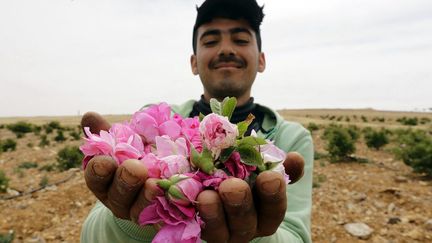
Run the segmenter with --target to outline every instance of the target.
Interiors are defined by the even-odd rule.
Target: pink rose
[[[204,187],[208,187],[213,189],[217,191],[220,184],[220,183],[226,179],[230,178],[229,177],[226,173],[226,172],[220,169],[216,169],[212,175],[210,175],[201,171],[198,172],[197,175],[200,179],[201,180]]]
[[[201,122],[199,129],[201,136],[206,147],[211,151],[214,158],[218,158],[220,154],[222,149],[225,149],[235,144],[238,134],[238,130],[236,125],[229,122],[229,120],[225,117],[213,113],[206,116]]]
[[[147,144],[155,144],[155,137],[158,136],[167,135],[173,139],[180,137],[181,128],[179,124],[174,120],[170,119],[171,110],[169,106],[165,103],[161,103],[158,105],[153,105],[145,109],[146,110],[136,112],[132,117],[130,125],[132,129],[142,137]]]
[[[268,143],[264,145],[260,145],[259,148],[259,150],[264,161],[264,163],[277,163],[282,162],[285,160],[286,154],[283,150],[280,149],[271,142],[269,140]]]
[[[189,162],[185,156],[179,155],[171,155],[161,158],[159,158],[160,162],[159,167],[160,165],[161,174],[161,178],[169,178],[174,175],[177,174],[181,174],[186,173],[191,171],[191,167]]]
[[[140,160],[142,163],[147,169],[148,177],[151,178],[160,178],[161,176],[160,164],[160,160],[152,153],[148,153]]]
[[[202,143],[200,134],[199,129],[200,124],[198,116],[193,118],[187,118],[181,121],[181,130],[183,135],[192,145],[199,152],[203,151],[202,150]]]
[[[93,156],[100,155],[112,155],[115,145],[115,138],[111,134],[107,132],[102,130],[99,135],[92,134],[89,127],[84,127],[84,131],[87,137],[83,139],[87,142],[80,146],[80,150],[82,151],[84,155],[83,164],[83,168],[85,168],[88,162]]]
[[[253,166],[247,165],[241,162],[240,158],[240,154],[237,152],[233,152],[229,159],[224,163],[224,164],[232,176],[242,179],[245,179],[249,177],[250,173],[251,172],[256,170],[256,166]]]
[[[177,198],[169,193],[169,191],[168,190],[168,194],[170,201],[178,205],[185,206],[191,205],[192,203],[196,202],[196,199],[199,193],[203,191],[203,186],[201,182],[191,177],[184,176],[187,178],[179,180],[175,185],[171,186],[175,188],[182,194],[183,198]],[[180,175],[181,178],[184,175]]]

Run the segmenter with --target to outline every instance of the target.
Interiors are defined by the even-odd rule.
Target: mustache
[[[242,68],[246,66],[246,64],[244,60],[233,55],[222,55],[208,64],[210,69],[215,69],[216,66],[221,63],[234,63],[238,65]]]

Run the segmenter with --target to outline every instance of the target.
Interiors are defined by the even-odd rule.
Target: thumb
[[[88,112],[83,115],[83,116],[81,120],[81,126],[83,130],[85,126],[86,127],[89,127],[91,132],[94,134],[99,134],[101,130],[105,130],[105,131],[109,130],[111,126],[102,116],[95,112]]]
[[[292,184],[298,181],[303,176],[304,172],[304,164],[305,164],[303,156],[297,152],[288,152],[285,161],[284,160],[283,164],[285,168],[285,173],[289,175],[289,179],[291,180],[290,184]]]

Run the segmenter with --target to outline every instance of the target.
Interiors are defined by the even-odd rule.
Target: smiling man
[[[298,157],[292,159],[285,165],[288,169],[291,180],[296,183],[286,186],[280,173],[269,171],[261,173],[256,179],[255,186],[251,189],[245,181],[237,178],[230,178],[221,183],[218,191],[206,190],[199,194],[197,205],[199,213],[205,224],[202,230],[201,238],[209,242],[310,242],[310,216],[311,212],[313,148],[310,133],[299,124],[285,121],[280,115],[268,108],[255,103],[251,95],[252,86],[258,72],[264,72],[266,65],[265,56],[261,49],[261,40],[260,25],[264,16],[262,9],[254,0],[207,0],[199,7],[193,33],[193,54],[190,59],[193,75],[199,75],[204,91],[200,101],[191,100],[179,106],[172,106],[173,112],[192,117],[201,113],[206,114],[210,113],[209,100],[213,98],[222,99],[228,96],[237,97],[238,103],[231,120],[234,124],[243,120],[251,113],[256,117],[249,128],[248,133],[253,129],[260,136],[273,141],[275,145],[287,152],[296,151],[305,159],[304,169]],[[147,169],[138,161],[128,160],[119,166],[109,157],[97,156],[88,162],[85,172],[85,177],[88,187],[100,201],[90,213],[83,226],[81,242],[150,242],[156,233],[155,226],[141,227],[135,223],[140,212],[160,193],[154,180],[147,178]],[[82,127],[88,126],[93,133],[109,129],[109,124],[101,117],[95,113],[87,113],[82,120]]]

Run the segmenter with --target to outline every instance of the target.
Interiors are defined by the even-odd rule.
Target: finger
[[[88,163],[85,169],[85,179],[87,186],[94,194],[99,200],[105,204],[107,197],[109,187],[114,177],[117,167],[117,163],[112,157],[108,156],[94,156]]]
[[[257,236],[266,236],[274,234],[282,221],[284,217],[286,210],[287,206],[286,185],[283,176],[279,173],[271,171],[266,171],[259,174],[256,180],[256,189],[258,196],[257,216],[258,220],[257,232]]]
[[[94,134],[99,134],[101,130],[109,131],[107,130],[109,130],[111,126],[110,125],[102,116],[95,112],[88,112],[83,115],[83,116],[81,120],[81,126],[83,130],[85,126],[86,127],[89,127],[91,132]]]
[[[230,234],[229,242],[247,242],[254,237],[257,226],[257,218],[250,188],[246,182],[237,178],[231,178],[224,181],[220,184],[219,191],[223,204]]]
[[[205,190],[198,195],[197,200],[198,201],[197,205],[199,213],[201,217],[205,224],[201,232],[201,238],[210,243],[213,242],[227,242],[229,238],[229,233],[225,218],[222,202],[217,192],[212,190]]]
[[[130,217],[134,222],[138,222],[138,220],[139,216],[143,209],[149,205],[157,196],[163,196],[164,194],[163,190],[161,190],[157,184],[158,179],[152,178],[150,178],[145,181],[144,185],[138,194],[137,197],[130,210]]]
[[[113,182],[110,187],[108,193],[108,202],[109,207],[115,216],[125,219],[130,219],[130,209],[137,195],[144,183],[147,178],[147,170],[145,166],[139,161],[134,159],[130,159],[123,162],[118,168],[114,177]]]
[[[283,164],[285,168],[285,172],[289,175],[290,183],[291,184],[295,183],[296,182],[300,179],[301,179],[304,173],[304,164],[305,164],[303,156],[297,152],[288,152],[286,158]]]

